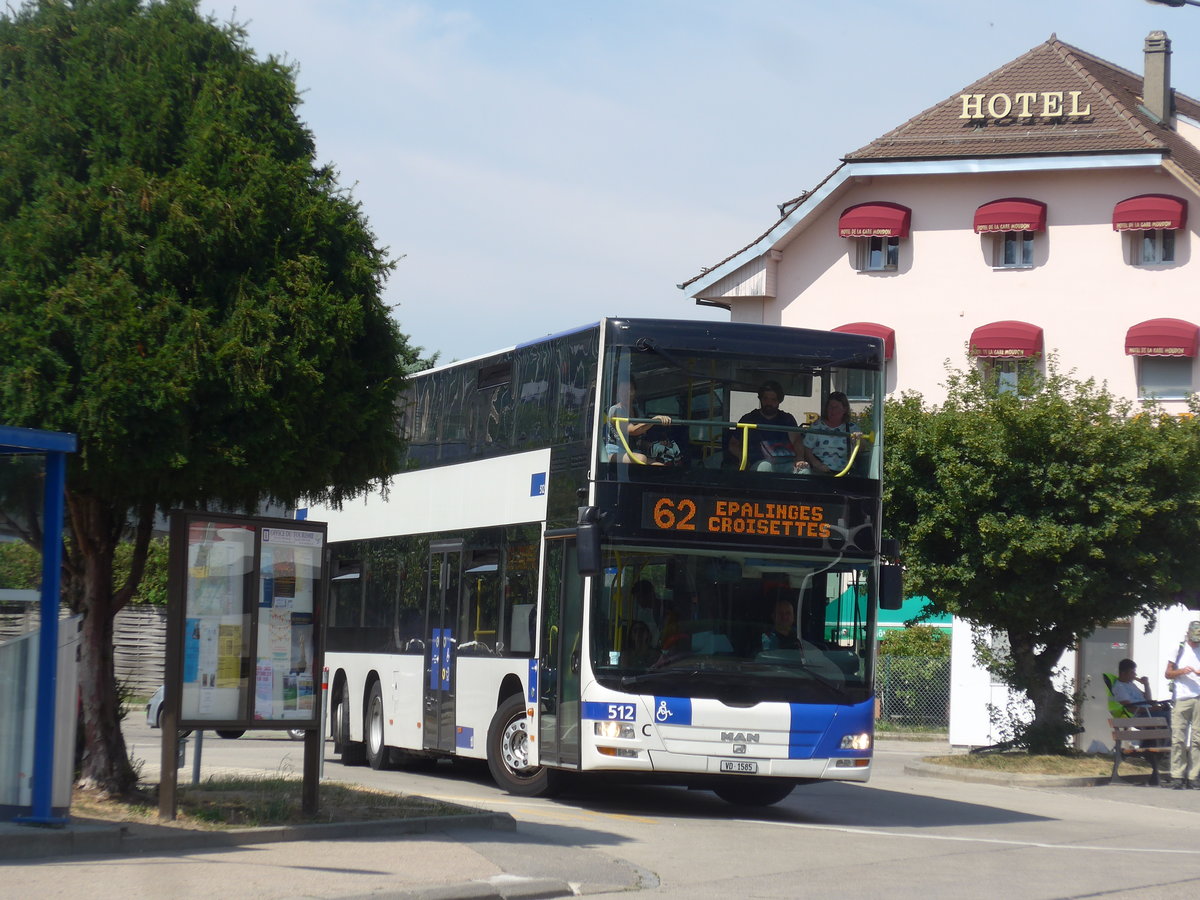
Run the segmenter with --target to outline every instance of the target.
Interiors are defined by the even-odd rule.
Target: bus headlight
[[[865,751],[871,749],[872,737],[870,733],[846,734],[841,740],[840,748],[844,750],[850,750]]]
[[[594,732],[597,737],[609,739],[634,739],[636,735],[634,725],[616,721],[607,720],[594,722]]]

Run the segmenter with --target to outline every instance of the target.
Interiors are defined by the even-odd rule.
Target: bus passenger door
[[[461,553],[461,541],[431,543],[428,568],[427,617],[429,631],[426,644],[423,733],[423,749],[455,751],[455,692],[456,646],[459,638],[455,633],[459,606]]]
[[[540,622],[539,659],[539,763],[577,769],[580,764],[579,726],[582,657],[585,650],[582,639],[583,609],[583,580],[578,572],[574,537],[557,538],[546,535],[545,584]]]

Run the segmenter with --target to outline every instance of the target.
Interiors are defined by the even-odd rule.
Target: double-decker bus
[[[782,799],[798,784],[822,780],[867,781],[872,761],[876,609],[899,603],[898,567],[880,564],[883,345],[874,337],[747,324],[608,318],[596,324],[418,374],[408,384],[397,416],[409,459],[383,493],[309,515],[328,520],[332,559],[326,639],[331,733],[342,763],[385,767],[438,757],[485,758],[498,785],[518,795],[551,794],[571,772],[604,772],[710,789],[731,802],[762,805]],[[781,430],[803,463],[807,444],[843,442],[833,466],[799,465],[771,457],[762,436]],[[777,391],[797,426],[738,422],[759,405],[764,384]],[[819,415],[834,391],[847,398],[857,430],[828,430]]]

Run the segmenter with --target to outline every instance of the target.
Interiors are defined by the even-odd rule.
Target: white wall
[[[1177,180],[1155,168],[1085,171],[876,177],[867,184],[853,184],[788,243],[777,266],[777,300],[731,299],[733,320],[826,329],[854,321],[873,321],[896,328],[897,351],[888,383],[899,390],[918,390],[933,402],[942,399],[946,358],[959,368],[966,364],[965,348],[974,327],[1011,318],[1043,327],[1046,351],[1058,353],[1062,369],[1106,381],[1115,394],[1136,397],[1134,360],[1123,353],[1127,328],[1150,318],[1175,317],[1195,322],[1200,316],[1191,257],[1200,252],[1194,223],[1177,236],[1176,265],[1144,269],[1126,264],[1122,236],[1111,228],[1113,206],[1120,200],[1143,193],[1169,193],[1197,203]],[[852,204],[880,200],[899,203],[912,208],[912,236],[903,242],[897,273],[860,273],[853,269],[854,241],[836,236],[840,212]],[[1047,229],[1036,237],[1033,269],[992,270],[989,237],[973,233],[974,210],[986,202],[1012,196],[1026,197],[1047,203]],[[1184,401],[1168,401],[1165,405],[1183,410]]]

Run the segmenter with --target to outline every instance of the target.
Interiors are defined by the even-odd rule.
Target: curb
[[[501,831],[516,831],[516,820],[508,813],[477,813],[471,814],[368,821],[254,828],[225,831],[196,831],[163,827],[167,833],[141,834],[123,825],[68,825],[62,828],[46,828],[21,825],[0,825],[0,860],[10,861],[62,856],[114,854],[150,854],[194,849],[219,848],[290,841],[333,840],[368,837],[416,835],[462,828]],[[561,894],[494,894],[480,893],[461,897],[556,896]]]
[[[905,765],[904,772],[911,775],[957,781],[1015,787],[1088,787],[1110,784],[1110,776],[1066,776],[1007,773],[940,765],[922,762],[913,762]],[[1147,781],[1148,775],[1121,776],[1118,781],[1132,784]]]

